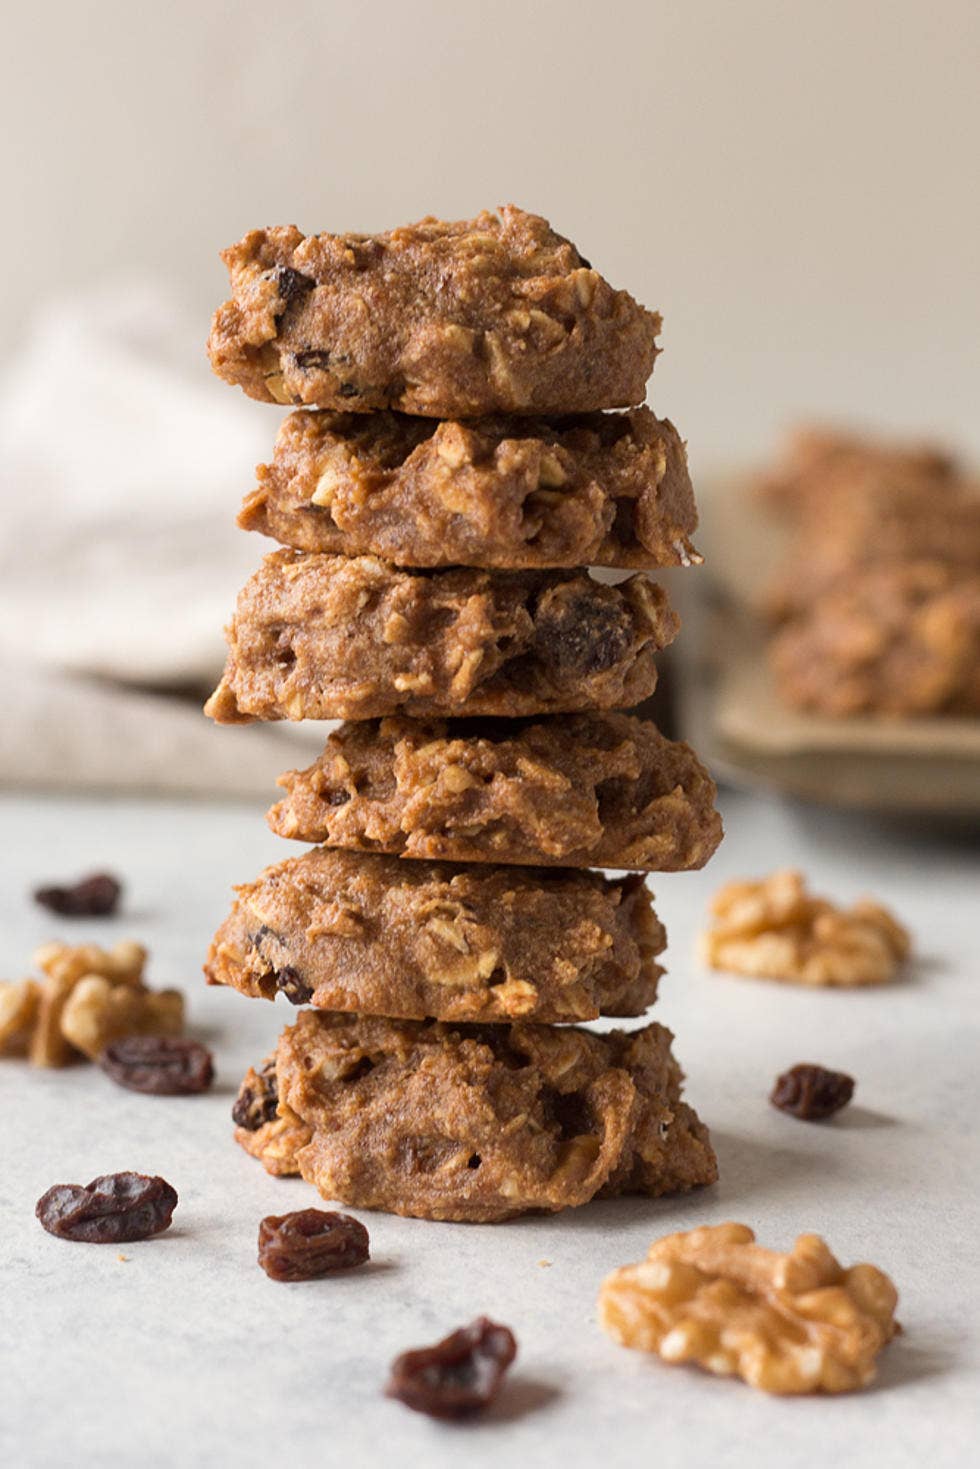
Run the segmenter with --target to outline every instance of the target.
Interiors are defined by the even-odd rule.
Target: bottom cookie
[[[436,1220],[494,1222],[530,1211],[555,1212],[600,1197],[632,1193],[654,1196],[712,1183],[718,1171],[706,1128],[681,1098],[682,1074],[670,1051],[672,1034],[660,1025],[598,1035],[574,1027],[461,1025],[305,1012],[281,1035],[276,1053],[259,1071],[249,1071],[235,1106],[236,1139],[273,1174],[299,1173],[328,1199],[359,1207]]]

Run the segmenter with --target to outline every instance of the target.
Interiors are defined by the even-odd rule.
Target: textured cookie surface
[[[658,1025],[600,1036],[569,1027],[557,1029],[537,1025],[463,1026],[305,1013],[281,1035],[275,1060],[280,1106],[292,1133],[295,1169],[327,1198],[351,1205],[428,1219],[491,1222],[529,1211],[557,1211],[602,1196],[631,1193],[655,1196],[714,1182],[717,1168],[705,1127],[681,1098],[682,1075],[670,1051],[671,1033]],[[262,1146],[254,1141],[248,1150],[262,1158]]]
[[[238,523],[301,550],[382,557],[398,565],[428,567],[455,565],[494,568],[572,567],[589,564],[634,568],[688,564],[698,556],[689,540],[698,520],[682,441],[671,424],[642,407],[625,414],[594,414],[556,420],[509,418],[438,422],[385,411],[369,415],[305,411],[289,415],[280,430],[271,464],[259,466],[257,487],[246,499]]]
[[[307,770],[288,772],[279,779],[288,794],[268,815],[277,835],[360,851],[378,851],[412,858],[673,871],[703,866],[722,837],[713,782],[689,745],[667,741],[652,724],[622,713],[569,715],[542,721],[416,721],[398,718],[345,724],[330,735],[323,755]]]
[[[641,403],[654,361],[660,318],[610,286],[545,220],[511,206],[454,224],[431,218],[376,236],[322,234],[305,237],[295,226],[256,230],[223,253],[233,295],[214,315],[208,347],[214,372],[258,400],[363,412],[392,408],[416,415],[450,418],[502,413],[565,414]]]
[[[639,574],[616,586],[602,585],[580,571],[490,573],[471,569],[422,572],[398,569],[374,557],[349,558],[283,550],[271,553],[241,592],[228,635],[229,655],[222,681],[205,710],[220,723],[284,719],[362,719],[393,714],[519,716],[580,709],[628,707],[649,696],[656,683],[655,653],[671,642],[678,625],[662,590]]]
[[[900,716],[980,713],[980,572],[933,561],[904,561],[856,569],[787,622],[771,644],[771,658],[780,694],[792,706],[833,716],[880,714]]]
[[[205,968],[209,982],[229,985],[251,996],[273,999],[280,990],[295,1004],[310,1003],[319,1009],[424,1019],[501,1022],[517,1018],[556,1022],[641,1014],[654,999],[661,970],[655,960],[667,942],[641,878],[605,879],[596,873],[508,867],[455,867],[318,848],[267,869],[255,882],[239,887],[232,911],[215,936]]]

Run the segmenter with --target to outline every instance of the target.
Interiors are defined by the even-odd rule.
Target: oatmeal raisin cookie
[[[606,879],[596,873],[549,869],[473,866],[465,868],[317,848],[265,870],[256,881],[240,886],[231,913],[215,935],[204,970],[210,983],[227,984],[250,996],[273,999],[280,990],[295,1004],[311,1004],[320,1009],[409,1018],[501,1022],[516,1019],[556,1022],[641,1014],[653,1000],[661,971],[655,959],[667,942],[641,878]]]
[[[686,565],[699,559],[690,539],[698,521],[683,443],[673,426],[643,407],[627,413],[592,414],[556,420],[518,417],[440,422],[385,411],[369,415],[302,411],[287,416],[280,430],[271,464],[258,466],[258,485],[245,499],[238,524],[298,549],[348,555],[376,555],[402,566],[435,567],[455,565],[510,569],[565,567],[594,564],[628,568]]]
[[[690,746],[665,739],[653,724],[619,713],[569,715],[535,722],[504,720],[416,721],[398,718],[344,724],[330,735],[324,753],[309,769],[289,771],[279,779],[288,794],[269,813],[270,827],[281,836],[355,850],[391,853],[409,858],[674,871],[703,867],[722,838],[713,782]]]
[[[681,1098],[682,1074],[670,1051],[671,1033],[659,1025],[599,1036],[572,1027],[450,1025],[305,1012],[280,1038],[275,1062],[280,1100],[293,1127],[293,1166],[327,1198],[354,1206],[437,1220],[492,1222],[530,1211],[555,1211],[605,1196],[633,1193],[655,1196],[708,1184],[716,1179],[716,1164],[705,1127]]]
[[[653,366],[661,317],[644,309],[627,292],[613,290],[572,245],[539,217],[510,206],[451,224],[432,218],[379,235],[304,235],[294,226],[254,230],[223,253],[233,295],[214,315],[208,346],[214,372],[261,401],[365,412],[390,408],[439,419],[503,413],[565,414],[639,404]]]
[[[491,573],[474,569],[407,572],[373,557],[350,558],[282,550],[271,553],[243,589],[227,635],[230,651],[224,674],[205,711],[220,724],[283,719],[362,719],[395,714],[520,716],[588,708],[630,707],[648,697],[656,683],[655,654],[673,640],[678,624],[662,590],[639,574],[616,586],[601,584],[582,571]]]
[[[790,706],[834,717],[874,714],[901,716],[980,713],[980,572],[937,561],[908,560],[856,569],[787,622],[771,643],[771,661],[780,694]]]

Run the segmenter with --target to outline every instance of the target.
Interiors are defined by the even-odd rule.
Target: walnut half
[[[604,1282],[599,1295],[600,1324],[622,1345],[657,1353],[667,1362],[692,1362],[717,1375],[738,1375],[751,1385],[773,1394],[840,1393],[864,1387],[874,1379],[876,1355],[900,1329],[893,1316],[898,1296],[889,1277],[869,1263],[843,1269],[819,1235],[801,1235],[788,1255],[757,1246],[753,1231],[743,1224],[727,1223],[667,1236],[651,1245],[646,1261],[614,1271]]]
[[[851,987],[891,981],[911,949],[910,935],[884,907],[866,898],[845,911],[808,892],[802,873],[786,869],[761,880],[732,882],[720,889],[712,903],[713,925],[700,936],[700,956],[712,967],[747,975],[813,986]]]

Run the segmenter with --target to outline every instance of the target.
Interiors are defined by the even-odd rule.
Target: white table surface
[[[977,1205],[978,858],[974,850],[748,796],[726,797],[727,840],[707,871],[654,882],[671,941],[658,1017],[676,1030],[690,1098],[712,1129],[722,1172],[719,1186],[672,1201],[609,1201],[560,1216],[494,1226],[455,1226],[368,1215],[373,1263],[347,1276],[289,1287],[269,1281],[254,1261],[260,1217],[318,1202],[309,1185],[271,1179],[231,1142],[228,1110],[247,1063],[262,1056],[293,1011],[203,987],[199,967],[211,932],[226,910],[228,887],[290,850],[266,833],[260,807],[13,798],[0,801],[3,972],[20,975],[35,944],[54,936],[103,941],[134,935],[151,948],[150,981],[185,987],[194,1029],[215,1048],[219,1082],[208,1097],[149,1099],[117,1089],[92,1066],[44,1074],[13,1060],[0,1062],[3,1132],[0,1202],[0,1463],[22,1466],[329,1466],[654,1465],[658,1469],[728,1465],[964,1466],[976,1445],[980,1228]],[[764,1243],[784,1249],[800,1231],[822,1232],[845,1263],[869,1258],[894,1276],[905,1334],[884,1353],[877,1387],[849,1398],[780,1400],[616,1347],[594,1323],[595,1292],[607,1270],[640,1257],[653,1236],[727,1218],[750,1222]],[[708,895],[725,879],[801,864],[819,889],[844,900],[871,891],[915,928],[921,959],[906,981],[873,992],[813,992],[702,972],[692,950]],[[389,1361],[401,1348],[428,1343],[483,1311],[513,1326],[521,1349],[500,1402],[480,1423],[442,1426],[380,1396]],[[34,1202],[49,1185],[125,1168],[164,1174],[181,1195],[173,1229],[157,1240],[117,1248],[79,1246],[47,1236],[34,1219]],[[773,1076],[801,1059],[849,1070],[858,1080],[855,1103],[832,1124],[804,1125],[767,1104]],[[29,902],[30,886],[108,866],[127,880],[125,911],[116,921],[58,921]]]

